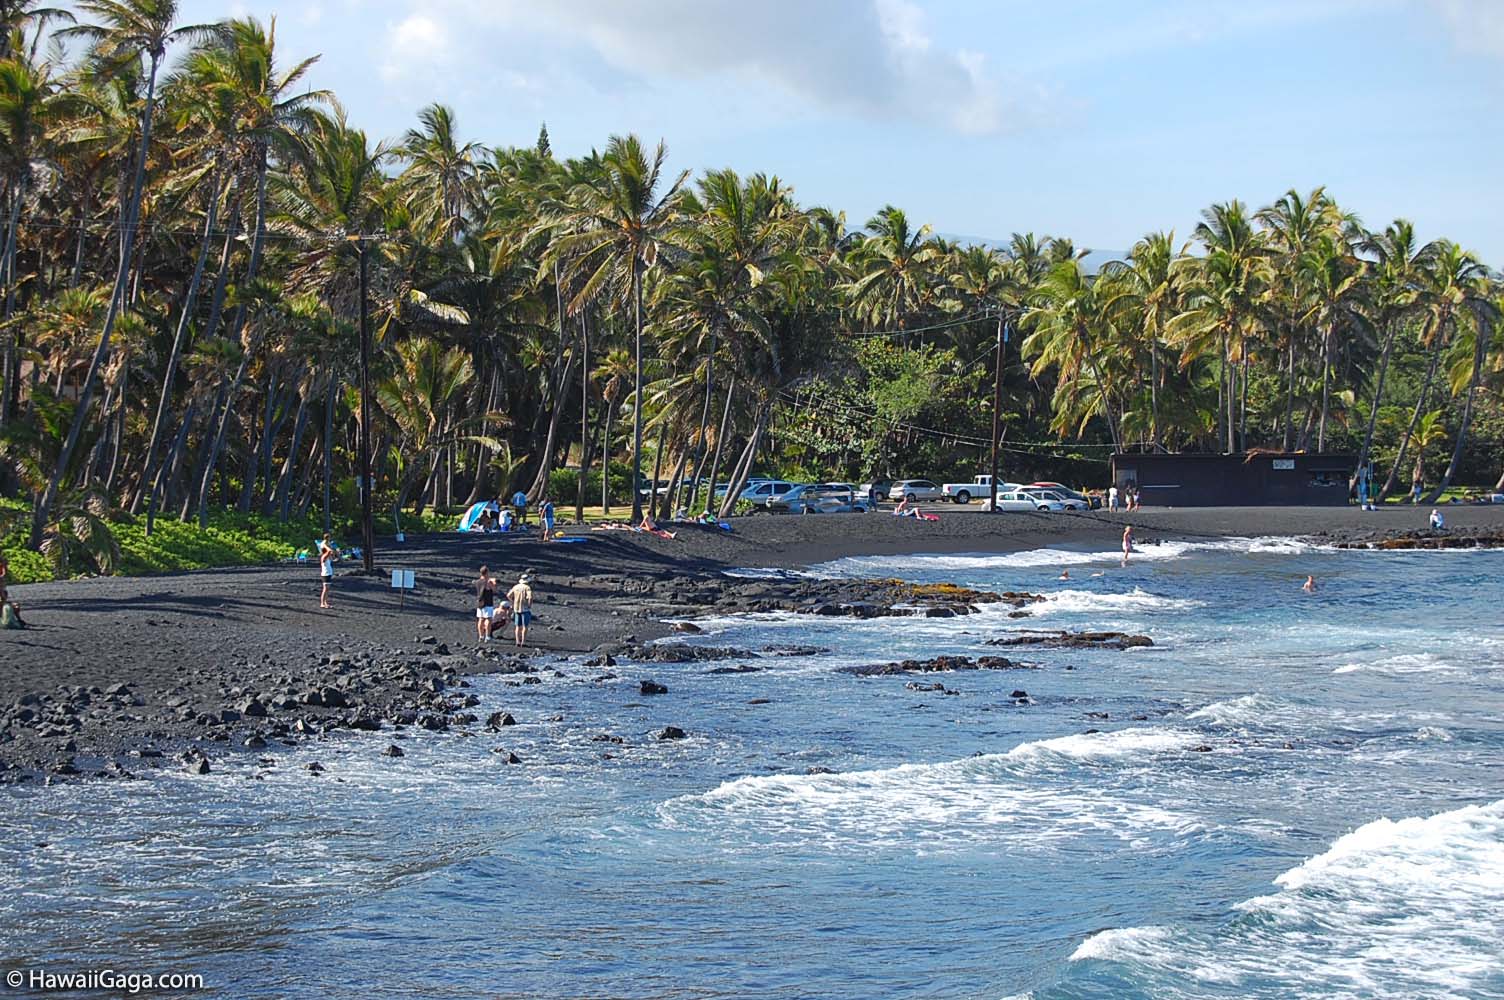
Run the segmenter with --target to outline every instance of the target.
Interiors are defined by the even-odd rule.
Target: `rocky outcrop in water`
[[[1154,646],[1153,640],[1148,636],[1109,631],[1097,632],[1074,632],[1062,630],[1046,632],[1027,632],[990,639],[985,644],[992,646],[1055,649],[1109,649],[1118,650]]]
[[[956,655],[943,655],[924,660],[907,659],[890,663],[840,667],[839,672],[862,677],[944,672],[991,670],[1035,669],[1036,665],[1015,661],[999,656],[984,656],[976,658]]]
[[[1315,541],[1329,541],[1337,548],[1390,550],[1437,549],[1504,548],[1504,530],[1493,527],[1467,527],[1463,528],[1435,530],[1428,529],[1412,530],[1397,529],[1365,536],[1345,536],[1329,539],[1325,536],[1311,536]]]

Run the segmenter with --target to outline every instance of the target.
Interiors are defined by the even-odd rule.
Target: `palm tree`
[[[1146,348],[1150,362],[1150,442],[1156,448],[1161,447],[1158,386],[1160,381],[1159,357],[1168,320],[1180,311],[1186,271],[1177,263],[1185,257],[1185,247],[1175,249],[1173,232],[1150,233],[1138,241],[1130,252],[1126,262],[1112,261],[1103,267],[1102,277],[1110,282],[1108,295],[1104,298],[1102,309],[1110,314],[1126,308],[1127,314],[1119,325],[1121,329],[1132,329]]]
[[[1093,415],[1101,415],[1106,421],[1114,450],[1120,450],[1118,419],[1114,412],[1112,386],[1102,365],[1108,353],[1104,341],[1110,332],[1095,283],[1088,277],[1078,258],[1072,257],[1052,266],[1034,293],[1035,308],[1021,322],[1029,332],[1022,345],[1024,358],[1034,358],[1032,372],[1037,376],[1054,367],[1057,373],[1055,429],[1063,436],[1070,428],[1079,431]]]
[[[52,77],[50,62],[35,63],[23,55],[0,59],[0,173],[9,202],[0,260],[0,280],[3,284],[3,319],[8,322],[13,314],[17,289],[16,249],[22,211],[34,173],[34,161],[43,154],[45,145],[65,110],[67,100]],[[5,349],[0,387],[0,426],[9,421],[19,385],[20,352],[25,348],[19,328]]]
[[[475,196],[476,161],[485,148],[476,142],[458,143],[453,110],[441,104],[432,104],[419,111],[420,129],[410,129],[396,148],[397,154],[409,160],[401,181],[419,225],[438,227],[451,239],[459,234]]]
[[[1428,367],[1408,426],[1402,437],[1397,455],[1380,495],[1381,499],[1393,491],[1412,437],[1430,398],[1430,391],[1444,351],[1450,346],[1459,320],[1469,313],[1481,308],[1489,293],[1486,268],[1471,255],[1452,241],[1438,240],[1422,269],[1418,306],[1423,324],[1421,342],[1429,351]]]
[[[1327,421],[1330,402],[1330,379],[1338,335],[1351,331],[1367,331],[1370,325],[1366,312],[1366,288],[1362,282],[1367,272],[1363,262],[1352,255],[1346,242],[1322,233],[1302,255],[1301,268],[1307,275],[1311,295],[1309,308],[1303,317],[1321,331],[1321,402],[1317,441],[1317,453],[1325,451]]]
[[[54,500],[88,418],[95,380],[107,357],[114,327],[123,303],[146,172],[146,164],[156,103],[156,85],[159,69],[169,47],[177,41],[212,36],[218,29],[208,25],[174,26],[177,18],[177,0],[79,0],[79,8],[103,23],[76,25],[62,30],[59,35],[82,38],[92,45],[95,58],[111,66],[138,65],[145,59],[147,84],[141,130],[129,196],[123,219],[122,238],[114,287],[97,347],[86,374],[74,415],[55,471],[33,510],[32,543],[38,543]]]
[[[1297,354],[1302,338],[1299,317],[1309,309],[1308,272],[1303,264],[1304,256],[1320,236],[1335,236],[1342,220],[1340,211],[1322,186],[1303,196],[1294,188],[1255,215],[1267,233],[1271,254],[1271,276],[1280,278],[1269,285],[1267,301],[1278,339],[1283,341],[1287,367],[1285,410],[1282,435],[1285,450],[1292,448],[1294,402],[1299,368]]]
[[[1433,243],[1418,248],[1412,223],[1404,219],[1397,219],[1381,233],[1365,234],[1361,247],[1375,258],[1371,270],[1373,282],[1372,302],[1376,327],[1382,332],[1383,340],[1371,407],[1357,466],[1359,472],[1367,467],[1378,415],[1383,401],[1386,379],[1397,336],[1405,321],[1415,311],[1420,294],[1420,285],[1426,264],[1438,248]]]
[[[914,229],[903,211],[888,204],[866,223],[870,235],[858,245],[852,259],[853,277],[842,289],[856,319],[872,327],[905,330],[921,312],[930,306],[939,284],[938,269],[944,255],[930,238],[931,231],[928,225]]]
[[[634,328],[633,427],[633,521],[642,520],[641,487],[643,412],[643,327],[642,295],[644,278],[668,245],[679,216],[678,202],[688,171],[682,172],[664,189],[662,171],[668,148],[660,141],[650,160],[636,135],[611,137],[601,161],[601,176],[573,187],[566,197],[566,203],[547,221],[564,232],[551,246],[548,259],[570,260],[584,280],[569,307],[574,311],[609,288],[631,302]]]
[[[1186,367],[1199,356],[1215,349],[1220,362],[1219,410],[1226,450],[1230,453],[1238,450],[1235,363],[1245,359],[1249,340],[1262,329],[1261,303],[1270,279],[1267,238],[1254,228],[1243,204],[1235,200],[1205,209],[1194,236],[1207,250],[1205,258],[1185,263],[1192,271],[1187,297],[1188,309],[1166,324],[1166,339],[1183,347],[1181,366]]]
[[[1461,380],[1466,378],[1467,388],[1452,458],[1442,478],[1426,502],[1435,502],[1450,484],[1458,470],[1474,411],[1475,396],[1482,381],[1493,336],[1502,315],[1498,289],[1484,276],[1477,280],[1464,302],[1467,322],[1464,335],[1458,345],[1471,362],[1461,364],[1454,372],[1454,395]]]

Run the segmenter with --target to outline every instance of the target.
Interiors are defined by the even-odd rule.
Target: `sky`
[[[1499,111],[1504,92],[1504,0],[853,0],[180,0],[185,23],[248,15],[276,19],[279,52],[286,61],[321,55],[306,80],[335,91],[355,124],[375,137],[400,137],[425,104],[452,106],[464,138],[496,146],[532,144],[545,121],[556,156],[582,155],[619,132],[667,142],[673,169],[728,168],[779,175],[802,203],[843,210],[854,228],[890,202],[947,235],[1003,240],[1014,231],[1069,236],[1078,247],[1120,253],[1149,231],[1170,229],[1187,238],[1205,206],[1237,197],[1256,210],[1292,188],[1324,187],[1372,228],[1408,217],[1425,239],[1444,235],[1504,268],[1504,136]]]

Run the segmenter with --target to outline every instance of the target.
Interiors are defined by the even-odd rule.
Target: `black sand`
[[[0,782],[143,771],[155,766],[181,766],[169,756],[193,745],[215,754],[256,751],[337,729],[437,728],[480,721],[466,718],[465,675],[489,672],[515,673],[517,684],[536,679],[538,654],[607,652],[668,633],[664,619],[756,607],[796,594],[803,601],[839,599],[857,586],[727,581],[721,571],[736,567],[799,567],[849,555],[1013,551],[1049,546],[1116,549],[1124,523],[1133,523],[1139,539],[1279,535],[1342,542],[1424,530],[1427,508],[1354,509],[1272,508],[1152,509],[1130,514],[987,514],[972,508],[940,508],[940,521],[922,522],[882,514],[740,518],[733,533],[687,525],[674,541],[628,532],[580,531],[588,540],[568,545],[518,537],[432,536],[380,551],[377,577],[342,568],[336,580],[333,611],[319,611],[317,567],[310,564],[209,571],[139,578],[108,578],[11,587],[31,629],[0,632]],[[515,656],[508,638],[477,648],[470,580],[481,563],[487,563],[506,589],[523,569],[533,573],[537,615],[527,655]],[[1504,532],[1504,507],[1446,507],[1451,536]],[[402,603],[389,588],[390,568],[414,569],[419,588]]]

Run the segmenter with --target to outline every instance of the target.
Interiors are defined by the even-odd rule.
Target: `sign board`
[[[1295,460],[1288,458],[1282,459],[1276,458],[1272,460],[1272,466],[1274,470],[1287,471],[1293,471],[1295,468]]]
[[[391,587],[394,589],[415,589],[415,573],[411,570],[407,570],[393,569],[391,576]]]

